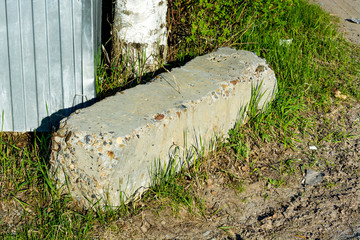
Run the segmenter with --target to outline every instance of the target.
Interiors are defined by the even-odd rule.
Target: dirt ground
[[[338,141],[325,142],[310,133],[310,137],[297,145],[295,150],[288,149],[283,151],[284,147],[281,143],[266,144],[259,147],[255,144],[251,145],[252,151],[252,159],[259,159],[255,169],[249,169],[249,164],[243,161],[233,162],[231,154],[225,152],[219,155],[214,156],[214,161],[210,160],[209,172],[212,178],[199,188],[200,194],[205,201],[206,217],[194,214],[190,214],[185,210],[180,210],[179,214],[172,214],[171,210],[159,207],[159,212],[153,207],[130,219],[119,220],[113,224],[121,227],[121,231],[113,231],[109,228],[98,237],[102,239],[251,239],[360,239],[360,102],[345,103],[340,101],[327,113],[317,119],[321,123],[314,131],[322,131],[322,137],[336,131]],[[226,174],[230,174],[236,179],[246,179],[235,186],[223,181]],[[227,166],[218,166],[221,161],[223,165],[228,162]],[[226,173],[218,169],[229,169]],[[217,160],[222,157],[222,161]]]
[[[223,163],[228,160],[230,172],[226,173],[217,170],[223,167],[217,165],[219,161],[209,161],[214,164],[208,167],[212,177],[208,182],[198,188],[205,201],[206,217],[180,210],[179,214],[173,214],[165,209],[158,212],[151,210],[145,210],[139,215],[125,221],[119,220],[115,224],[121,227],[121,231],[114,231],[109,228],[100,234],[99,238],[114,239],[120,238],[163,239],[360,239],[360,102],[351,100],[341,101],[335,97],[331,100],[335,102],[333,109],[318,118],[319,126],[312,131],[321,131],[321,136],[326,136],[331,133],[337,134],[338,141],[327,142],[316,139],[317,134],[311,134],[302,143],[298,143],[295,150],[288,149],[284,151],[283,145],[279,143],[268,144],[258,147],[255,143],[251,146],[252,150],[252,158],[258,158],[257,175],[253,169],[249,169],[249,163],[235,163],[230,160],[232,154],[224,153],[212,157],[217,158],[223,158]],[[316,4],[340,19],[339,25],[350,41],[356,44],[360,44],[360,24],[355,24],[346,19],[360,18],[360,0],[315,0]],[[225,174],[231,174],[238,179],[244,179],[235,187],[224,181]]]
[[[314,3],[319,4],[321,8],[328,12],[332,15],[338,17],[340,20],[339,24],[343,33],[344,31],[346,36],[348,40],[356,44],[360,44],[360,24],[356,24],[349,20],[353,18],[360,19],[360,0],[310,0]]]

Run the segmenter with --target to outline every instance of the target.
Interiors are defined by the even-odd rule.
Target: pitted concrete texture
[[[215,137],[225,137],[229,129],[233,128],[240,115],[240,110],[248,104],[254,87],[261,86],[259,91],[265,94],[261,99],[259,107],[264,107],[274,97],[277,82],[274,73],[265,61],[251,52],[239,51],[229,48],[220,48],[216,52],[195,58],[184,66],[158,76],[150,82],[119,93],[75,113],[62,121],[60,129],[54,134],[51,159],[51,174],[65,190],[69,188],[73,198],[86,207],[100,200],[101,204],[119,205],[122,197],[128,198],[138,195],[151,185],[153,173],[160,164],[164,166],[178,159],[178,167],[203,148],[206,153]]]

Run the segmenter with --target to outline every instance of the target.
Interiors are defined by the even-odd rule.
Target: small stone
[[[154,118],[155,120],[159,120],[158,121],[163,119],[164,118],[164,114],[157,114]]]
[[[317,147],[315,146],[309,146],[309,149],[312,150],[317,150]]]
[[[265,66],[261,65],[259,65],[256,69],[256,73],[258,74],[265,71]]]
[[[116,141],[119,145],[123,143],[123,141],[121,137],[118,137],[116,140]]]
[[[115,158],[114,157],[114,152],[110,151],[108,151],[107,154],[110,158],[111,159]]]
[[[150,224],[146,221],[145,220],[140,228],[143,233],[145,233],[149,230],[150,226]]]
[[[148,231],[147,227],[143,225],[143,226],[140,227],[141,231],[144,233],[146,233]]]
[[[269,229],[273,228],[272,221],[271,220],[267,220],[263,222],[261,226],[261,228],[268,230]]]
[[[322,172],[319,172],[309,169],[306,170],[305,183],[307,185],[315,185],[319,183],[323,180],[323,176],[325,176],[326,175]]]
[[[207,184],[209,188],[213,186],[213,180],[209,178],[207,181]]]
[[[180,209],[179,213],[179,217],[180,216],[183,218],[187,217],[187,211],[184,209]]]
[[[243,166],[241,167],[241,171],[246,172],[248,172],[250,169],[248,165]]]
[[[349,20],[349,21],[357,24],[360,24],[360,19],[358,18],[352,18],[350,19]]]
[[[210,230],[208,231],[207,231],[204,233],[203,234],[204,237],[208,236],[211,232]]]

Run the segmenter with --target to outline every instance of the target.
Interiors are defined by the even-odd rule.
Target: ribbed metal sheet
[[[96,96],[95,77],[95,63],[101,39],[101,0],[0,0],[0,130],[21,132],[26,131],[46,131],[51,130],[51,124],[56,124],[58,120],[68,115],[77,107]]]

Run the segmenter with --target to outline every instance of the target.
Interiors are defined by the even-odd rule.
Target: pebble
[[[309,169],[306,170],[305,183],[307,185],[311,185],[313,186],[319,183],[323,180],[323,176],[326,175],[322,172],[319,172]]]
[[[309,149],[312,150],[317,150],[317,147],[315,146],[309,146]]]
[[[211,232],[210,230],[208,231],[207,231],[204,233],[203,234],[204,237],[208,236]]]

